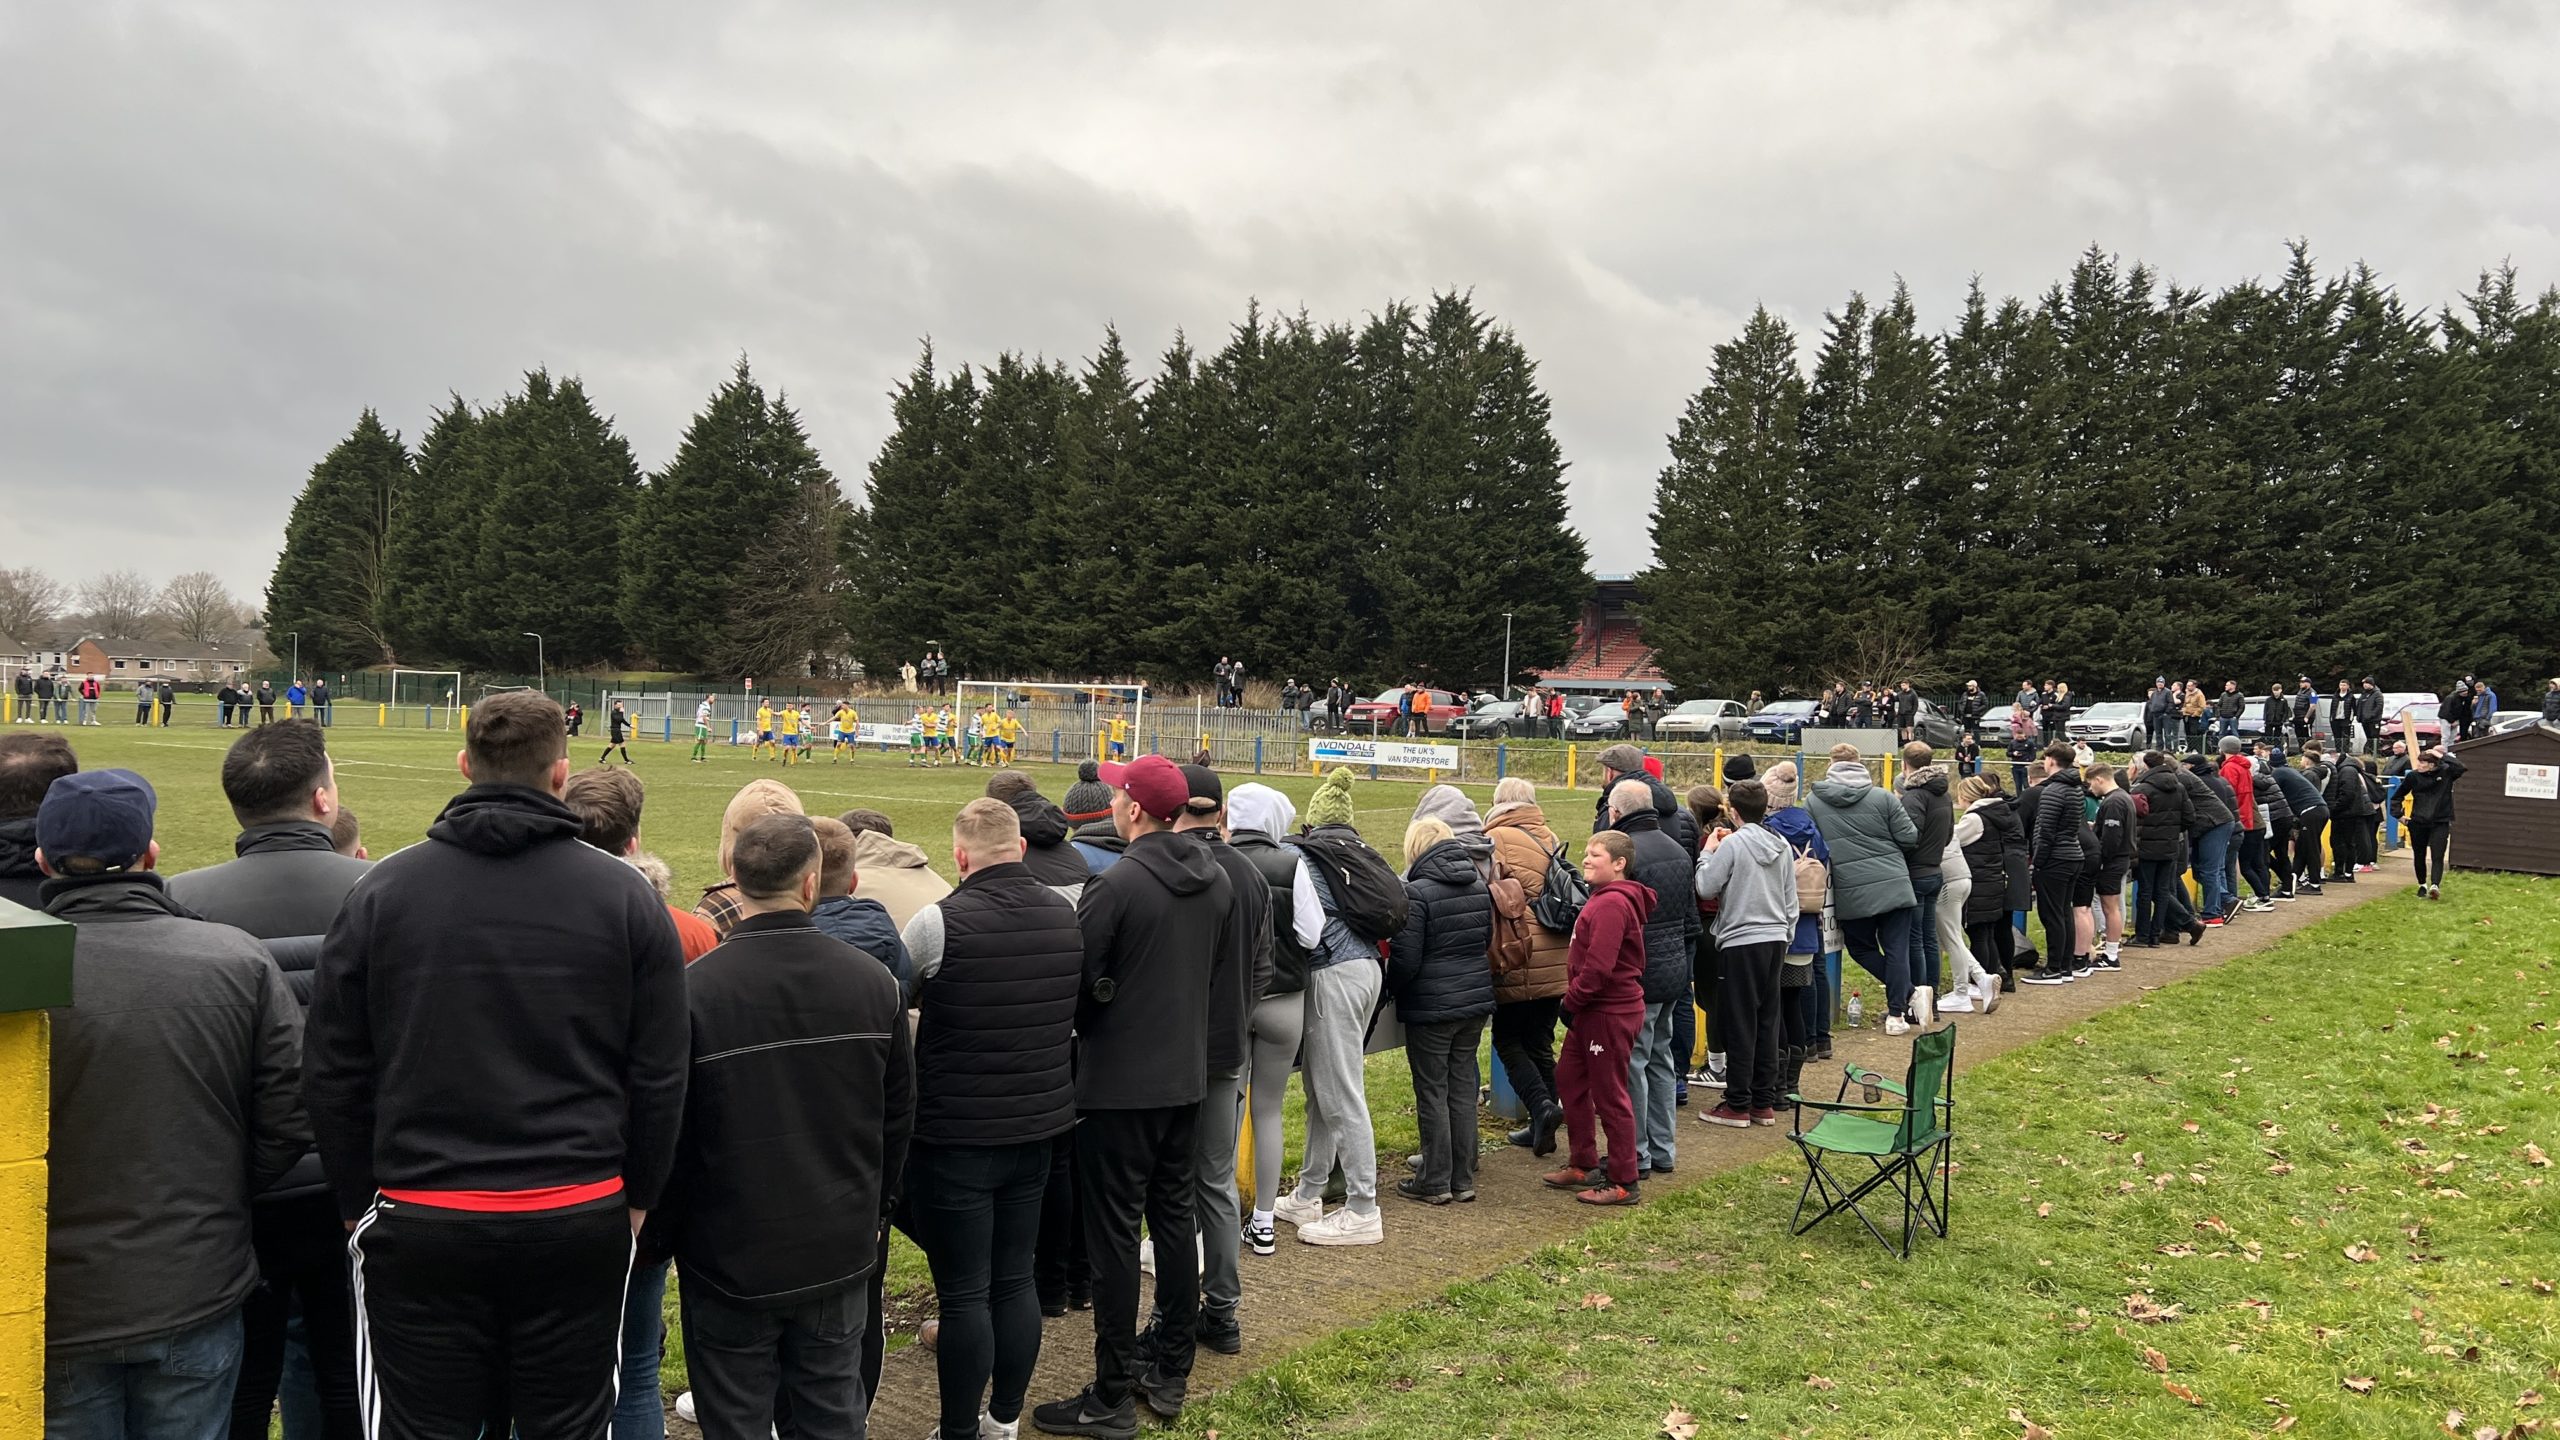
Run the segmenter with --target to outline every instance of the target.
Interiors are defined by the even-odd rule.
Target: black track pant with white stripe
[[[618,1197],[568,1210],[525,1214],[488,1214],[378,1200],[350,1236],[357,1329],[360,1404],[369,1440],[462,1440],[513,1433],[522,1440],[603,1440],[617,1399],[624,1301],[634,1252],[627,1213]]]

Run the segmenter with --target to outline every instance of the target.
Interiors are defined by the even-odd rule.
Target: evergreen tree
[[[748,596],[744,563],[795,516],[803,469],[820,465],[804,439],[777,455],[767,397],[742,356],[687,429],[675,456],[640,492],[633,506],[624,543],[623,606],[633,644],[664,668],[699,672],[730,644],[730,616]],[[826,569],[836,568],[831,549]]]
[[[848,579],[841,560],[850,506],[806,435],[801,420],[782,395],[762,404],[747,469],[782,482],[763,517],[763,527],[742,549],[709,657],[719,675],[787,677],[834,674],[849,645],[844,611]]]
[[[488,493],[471,564],[472,587],[464,596],[461,660],[484,667],[518,669],[534,648],[526,632],[540,633],[548,659],[563,666],[620,663],[628,647],[622,617],[621,534],[639,490],[638,472],[627,443],[593,407],[578,379],[529,372],[522,395],[512,395],[482,420],[476,449]]]
[[[393,518],[405,499],[411,460],[397,433],[384,428],[374,411],[366,409],[350,432],[316,465],[295,504],[266,597],[267,628],[273,633],[299,631],[301,652],[316,669],[376,664],[390,655],[386,610],[392,574],[388,550]]]
[[[1817,678],[1805,662],[1800,603],[1810,563],[1795,515],[1802,463],[1797,427],[1806,392],[1793,332],[1763,306],[1755,310],[1738,337],[1714,347],[1706,385],[1691,398],[1670,441],[1670,460],[1658,478],[1652,522],[1653,564],[1639,579],[1644,633],[1666,675],[1684,691],[1720,693],[1801,690]]]
[[[456,659],[465,649],[458,620],[469,587],[486,491],[475,447],[481,417],[457,395],[450,395],[446,406],[434,412],[416,454],[406,503],[394,508],[389,539],[389,572],[385,610],[392,658],[414,665]]]
[[[869,466],[865,507],[850,519],[843,547],[850,611],[848,622],[859,655],[871,669],[885,674],[920,655],[925,641],[938,638],[948,619],[976,603],[968,586],[979,536],[971,535],[947,502],[969,471],[979,398],[975,377],[965,366],[946,378],[938,374],[929,341],[906,381],[893,393],[891,434]]]

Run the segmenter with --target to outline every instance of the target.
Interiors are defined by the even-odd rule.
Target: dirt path
[[[1497,1145],[1481,1159],[1478,1203],[1430,1209],[1386,1197],[1386,1242],[1346,1252],[1296,1244],[1284,1224],[1277,1256],[1243,1256],[1245,1352],[1234,1358],[1202,1350],[1190,1390],[1195,1398],[1221,1389],[1305,1343],[1436,1296],[1450,1284],[1492,1273],[1609,1216],[1537,1184],[1544,1165],[1522,1150]],[[2121,972],[2101,972],[2065,987],[2021,987],[1992,1016],[1961,1016],[1960,1066],[1977,1064],[2155,989],[2255,950],[2361,902],[2398,898],[2409,885],[2405,867],[2385,864],[2384,871],[2210,933],[2200,945],[2130,951]],[[1784,1127],[1739,1131],[1699,1124],[1681,1112],[1676,1177],[1646,1182],[1648,1196],[1785,1151]],[[889,1358],[871,1416],[873,1433],[896,1440],[929,1434],[935,1424],[937,1388],[931,1352],[911,1344]],[[1077,1313],[1048,1323],[1032,1404],[1074,1393],[1091,1375],[1092,1317]],[[1859,1061],[1900,1075],[1908,1055],[1872,1027],[1835,1035],[1836,1061]],[[1382,1160],[1382,1179],[1404,1174],[1396,1160]]]

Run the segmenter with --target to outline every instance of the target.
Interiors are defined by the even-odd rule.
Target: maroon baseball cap
[[[1127,763],[1105,763],[1098,768],[1101,783],[1111,788],[1126,791],[1141,811],[1160,821],[1170,822],[1182,813],[1190,796],[1190,786],[1177,764],[1161,756],[1147,755]]]

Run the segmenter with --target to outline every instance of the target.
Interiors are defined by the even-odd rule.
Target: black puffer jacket
[[[35,820],[32,816],[0,822],[0,897],[31,909],[42,909],[40,892],[44,877],[35,862]]]
[[[2190,835],[2199,836],[2220,825],[2236,823],[2237,815],[2229,786],[2207,760],[2203,768],[2192,766],[2178,768],[2176,772],[2189,796],[2192,815]]]
[[[2277,823],[2291,824],[2294,816],[2290,803],[2273,777],[2269,765],[2255,764],[2252,771],[2252,786],[2254,803],[2260,814],[2266,817],[2270,825]]]
[[[1918,832],[1917,845],[1905,856],[1909,872],[1915,878],[1937,872],[1952,834],[1955,812],[1944,770],[1934,765],[1908,772],[1900,797]]]
[[[1405,924],[1389,946],[1385,984],[1397,1004],[1399,1018],[1407,1024],[1436,1024],[1489,1015],[1494,1007],[1494,987],[1488,957],[1493,915],[1489,892],[1471,856],[1455,842],[1445,842],[1424,853],[1409,869],[1404,884],[1411,902]]]
[[[915,1139],[930,1144],[981,1146],[1045,1139],[1063,1133],[1075,1123],[1071,1042],[1085,959],[1075,908],[1023,866],[998,864],[974,870],[938,904],[945,932],[943,961],[934,975],[917,987],[915,1002],[921,1014],[913,1045],[917,1080]]]
[[[2176,858],[2180,840],[2194,819],[2193,800],[2174,766],[2146,769],[2133,783],[2133,792],[2144,801],[2144,810],[2137,822],[2136,855],[2143,861],[2171,861]]]
[[[1976,802],[1968,811],[1981,819],[1982,833],[1962,849],[1972,878],[1972,889],[1966,901],[1965,918],[1971,924],[1984,923],[2026,908],[2031,895],[2027,845],[2019,810],[2005,794]]]
[[[2064,767],[2030,790],[2031,802],[2029,834],[2032,863],[2076,865],[2094,862],[2094,857],[2088,856],[2082,845],[2086,792],[2085,783],[2076,767]]]
[[[2365,761],[2355,756],[2341,756],[2331,769],[2324,796],[2334,819],[2363,819],[2375,814],[2377,808],[2367,784],[2369,772]]]
[[[1646,966],[1643,995],[1648,1006],[1674,1001],[1691,991],[1692,944],[1703,927],[1693,892],[1695,864],[1654,815],[1637,815],[1624,818],[1617,827],[1634,842],[1635,852],[1628,878],[1653,890],[1657,900],[1645,926]]]
[[[1703,836],[1695,818],[1664,782],[1645,773],[1639,772],[1618,778],[1642,780],[1648,787],[1653,797],[1655,816],[1663,833],[1679,844],[1694,862],[1702,846]],[[1627,824],[1612,825],[1609,809],[1609,793],[1618,781],[1602,788],[1592,825],[1595,832],[1614,828],[1623,831],[1631,831]]]

